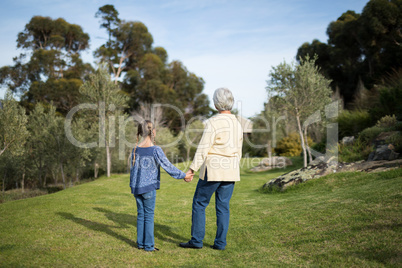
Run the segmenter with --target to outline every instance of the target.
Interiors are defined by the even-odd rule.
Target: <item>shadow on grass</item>
[[[130,228],[130,225],[136,227],[136,223],[137,219],[134,215],[119,213],[114,212],[103,208],[95,207],[93,209],[99,212],[104,213],[105,217],[114,222],[116,225],[110,225],[89,220],[76,217],[73,214],[64,212],[57,212],[56,214],[83,226],[91,230],[98,232],[103,232],[110,236],[120,240],[126,243],[130,246],[135,247],[137,246],[136,242],[116,232],[114,229],[125,229]],[[154,225],[154,233],[155,237],[163,241],[176,244],[189,240],[173,232],[170,227],[165,225],[159,224],[155,222]],[[136,235],[137,234],[133,233],[134,240],[136,240]]]

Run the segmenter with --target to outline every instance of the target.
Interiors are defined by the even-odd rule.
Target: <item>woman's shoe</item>
[[[179,246],[183,248],[191,248],[196,249],[200,249],[203,247],[198,247],[188,242],[186,243],[182,242],[184,243],[180,243]]]
[[[219,248],[214,245],[210,246],[212,249],[219,250],[224,250],[224,248]]]

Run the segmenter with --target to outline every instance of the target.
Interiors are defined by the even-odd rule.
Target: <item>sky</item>
[[[81,53],[84,60],[95,65],[92,52],[106,41],[107,35],[106,31],[100,28],[99,20],[94,16],[100,6],[111,3],[119,13],[120,19],[128,21],[140,21],[146,25],[154,40],[153,46],[165,47],[169,57],[167,61],[180,60],[187,69],[205,80],[204,93],[208,95],[212,106],[213,91],[220,87],[227,87],[232,91],[235,99],[235,106],[243,116],[250,117],[259,113],[267,100],[266,88],[270,70],[285,60],[289,63],[294,60],[298,49],[304,43],[317,39],[323,42],[327,41],[326,30],[329,23],[335,20],[348,10],[352,10],[361,13],[368,0],[196,0],[26,0],[2,0],[2,7],[0,11],[0,66],[13,65],[12,58],[24,52],[16,48],[17,34],[22,31],[31,18],[37,15],[50,17],[54,19],[61,17],[68,22],[80,25],[90,36],[90,50]],[[0,98],[4,97],[5,89],[0,87]]]

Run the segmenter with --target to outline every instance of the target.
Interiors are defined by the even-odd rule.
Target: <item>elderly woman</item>
[[[229,204],[234,188],[235,182],[240,180],[239,162],[241,158],[243,137],[242,128],[235,115],[230,112],[233,106],[234,100],[232,93],[226,88],[219,88],[214,93],[213,99],[215,106],[219,113],[206,121],[204,132],[189,170],[193,173],[200,169],[199,179],[193,199],[192,212],[192,216],[191,241],[184,243],[180,243],[180,247],[200,249],[203,247],[203,241],[205,234],[205,210],[209,203],[212,195],[215,193],[217,225],[216,237],[212,249],[224,250],[226,245],[226,238],[229,226]]]

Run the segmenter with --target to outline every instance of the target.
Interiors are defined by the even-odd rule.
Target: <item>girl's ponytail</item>
[[[148,120],[145,120],[143,123],[138,125],[137,137],[136,144],[134,148],[132,160],[132,166],[134,166],[135,160],[135,152],[139,141],[139,137],[142,136],[144,137],[149,136],[154,145],[156,145],[155,140],[154,132],[153,131],[155,128],[152,122]]]

